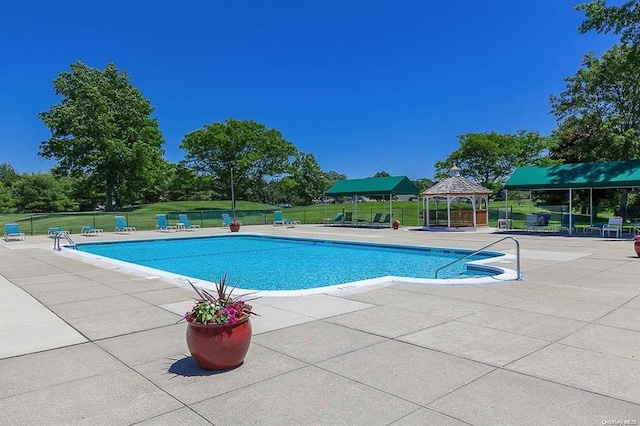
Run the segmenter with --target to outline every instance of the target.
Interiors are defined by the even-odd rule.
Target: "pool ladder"
[[[436,269],[435,273],[435,277],[437,280],[439,271],[471,257],[490,247],[508,239],[514,241],[516,248],[517,281],[519,281],[523,278],[521,277],[520,262],[520,249],[518,240],[510,236],[502,238],[479,249],[467,255],[466,255]]]
[[[60,239],[65,238],[71,245],[71,247],[77,250],[77,246],[76,244],[71,238],[68,232],[58,232],[54,234],[54,241],[53,250],[60,251],[61,249]]]

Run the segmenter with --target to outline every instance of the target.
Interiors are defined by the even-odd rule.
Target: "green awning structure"
[[[596,163],[585,163],[565,164],[553,166],[533,166],[517,168],[505,184],[505,189],[510,190],[563,190],[585,188],[629,188],[640,187],[640,160]]]
[[[396,176],[392,177],[384,177],[342,180],[337,182],[325,192],[325,195],[332,196],[361,195],[412,195],[420,192],[414,183],[406,176]]]

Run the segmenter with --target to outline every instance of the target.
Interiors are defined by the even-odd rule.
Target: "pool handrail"
[[[516,280],[521,281],[520,264],[520,249],[518,240],[510,236],[506,236],[485,246],[478,249],[473,252],[462,257],[454,260],[440,267],[435,271],[434,276],[437,280],[438,276],[438,272],[443,269],[475,255],[488,248],[492,246],[505,240],[510,239],[514,241],[516,245],[516,256],[517,276]]]

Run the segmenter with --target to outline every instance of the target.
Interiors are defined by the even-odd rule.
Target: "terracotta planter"
[[[196,363],[205,370],[227,370],[237,367],[243,363],[251,341],[252,329],[250,320],[248,316],[232,325],[208,325],[188,323],[186,338],[188,348]]]
[[[240,224],[238,223],[233,223],[233,222],[229,225],[231,232],[238,232],[240,228]]]
[[[634,238],[634,248],[637,256],[640,257],[640,239],[638,239]]]
[[[399,229],[399,221],[397,220],[393,220],[392,223],[392,228],[395,230]]]

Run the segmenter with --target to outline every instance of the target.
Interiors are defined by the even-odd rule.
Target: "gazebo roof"
[[[458,172],[458,168],[455,165],[451,170],[451,176],[441,181],[427,190],[423,191],[420,195],[425,196],[462,196],[485,195],[493,194],[493,191],[478,184],[470,181],[460,176]]]

